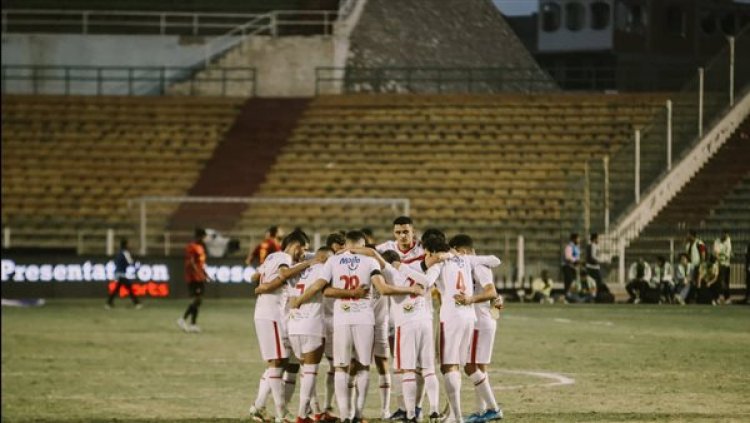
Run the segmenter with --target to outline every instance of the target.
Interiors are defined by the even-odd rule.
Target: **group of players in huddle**
[[[375,361],[379,376],[381,418],[414,422],[420,419],[423,396],[427,395],[430,423],[442,421],[475,423],[501,419],[503,415],[490,386],[487,370],[492,355],[498,311],[502,308],[502,299],[496,295],[491,268],[502,263],[496,256],[475,256],[472,240],[468,235],[458,235],[448,240],[440,230],[428,229],[417,241],[411,219],[402,215],[393,222],[394,240],[376,246],[366,245],[365,236],[361,231],[329,234],[325,246],[308,254],[309,238],[300,230],[295,230],[283,239],[280,251],[269,255],[258,269],[254,320],[262,357],[268,366],[261,378],[257,396],[249,411],[254,420],[285,422],[288,404],[294,392],[298,371],[302,370],[296,423],[339,421],[349,423],[361,422],[369,384],[370,364]],[[449,408],[442,415],[439,410],[439,384],[436,373],[433,316],[433,293],[439,301],[439,359]],[[476,389],[477,411],[465,419],[461,413],[461,366]],[[323,355],[329,361],[324,402],[319,403],[315,389],[316,377]],[[400,384],[397,412],[390,414],[390,356],[394,361],[395,386]],[[274,417],[266,417],[265,405],[270,393],[274,404]],[[334,396],[338,407],[338,418],[331,415]]]

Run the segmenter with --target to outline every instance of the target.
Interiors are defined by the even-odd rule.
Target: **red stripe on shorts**
[[[396,330],[396,368],[400,370],[401,369],[400,354],[400,342],[401,338],[400,333],[400,325]]]
[[[444,322],[441,321],[440,324],[440,342],[439,340],[440,346],[440,356],[441,364],[445,364],[443,360],[444,360]]]
[[[471,359],[470,363],[472,364],[476,364],[476,360],[477,348],[479,331],[476,328],[474,331],[471,348]]]
[[[277,322],[273,321],[275,336],[276,351],[277,355],[277,359],[281,359],[281,344],[279,335],[278,330]]]

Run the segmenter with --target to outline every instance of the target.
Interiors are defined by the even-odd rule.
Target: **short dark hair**
[[[122,238],[120,241],[120,248],[123,249],[127,248],[128,244],[128,239],[126,238]]]
[[[393,221],[393,225],[405,225],[407,224],[412,225],[413,223],[412,219],[410,217],[406,216],[399,216]]]
[[[453,248],[473,248],[473,239],[469,235],[465,234],[458,234],[451,238],[449,242],[449,246]]]
[[[666,261],[665,257],[661,255],[660,255],[656,257],[657,262],[661,263],[665,263]]]
[[[325,242],[326,247],[330,248],[335,244],[343,245],[345,242],[345,237],[339,232],[335,232],[328,235]]]
[[[278,233],[279,229],[279,227],[277,226],[270,226],[267,231],[271,237],[276,237]]]
[[[450,250],[450,246],[445,242],[445,240],[435,236],[427,238],[423,244],[424,249],[432,253],[446,252]]]
[[[694,229],[690,229],[688,232],[690,236],[697,237],[697,231]]]
[[[391,264],[398,261],[400,262],[400,257],[398,253],[396,251],[392,250],[387,250],[383,252],[382,251],[381,255],[385,261]]]
[[[570,236],[570,240],[573,241],[578,238],[579,238],[579,234],[577,233],[571,233]]]
[[[207,234],[205,229],[201,228],[196,228],[194,232],[195,237],[196,239],[200,239],[204,237]]]
[[[590,236],[590,240],[593,241],[598,239],[598,235],[600,235],[596,232],[592,232]]]
[[[424,243],[426,239],[430,238],[431,237],[436,237],[441,238],[444,242],[446,238],[444,232],[439,229],[435,228],[427,228],[423,233],[421,237],[421,242]]]
[[[328,253],[333,254],[334,252],[330,247],[326,246],[322,246],[317,249],[317,252],[324,252]]]
[[[346,240],[354,242],[358,242],[361,240],[365,240],[365,236],[361,231],[353,230],[348,232],[347,232],[345,236]]]
[[[365,227],[359,230],[366,236],[369,237],[373,237],[373,231],[372,229],[368,227]]]
[[[284,250],[291,244],[295,243],[299,243],[300,245],[304,245],[309,244],[309,238],[306,233],[301,230],[297,228],[285,237],[282,242],[281,249]]]

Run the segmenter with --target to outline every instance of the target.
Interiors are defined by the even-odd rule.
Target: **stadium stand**
[[[665,97],[658,95],[580,95],[473,95],[366,95],[322,96],[313,100],[255,196],[266,197],[356,197],[411,198],[411,212],[421,228],[432,226],[442,227],[452,233],[467,231],[475,235],[484,250],[499,251],[505,235],[526,235],[527,256],[537,260],[555,261],[558,253],[558,239],[569,229],[560,226],[561,217],[580,200],[566,197],[568,178],[582,173],[581,162],[617,149],[631,137],[632,126],[647,122]],[[258,205],[247,209],[235,232],[260,231],[259,223],[272,221],[284,225],[304,225],[322,232],[374,224],[387,218],[372,208],[362,207],[340,212],[322,207],[286,208]],[[379,238],[389,237],[388,225],[379,225]]]
[[[75,245],[77,236],[82,231],[90,233],[112,228],[127,232],[133,229],[133,211],[128,209],[126,200],[145,195],[183,195],[192,186],[205,163],[237,114],[239,103],[238,99],[210,98],[55,96],[6,96],[2,97],[2,219],[5,227],[11,227],[14,233],[13,246],[55,247]],[[165,226],[164,220],[150,222],[161,229]]]

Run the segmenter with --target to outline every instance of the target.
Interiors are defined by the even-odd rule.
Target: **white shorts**
[[[289,335],[290,344],[295,356],[299,359],[301,359],[303,354],[309,353],[315,351],[323,345],[323,337],[310,335]]]
[[[442,365],[464,365],[468,362],[470,349],[470,345],[474,329],[474,320],[456,318],[450,321],[440,321],[440,361]]]
[[[373,352],[374,326],[370,325],[339,325],[334,328],[333,341],[333,350],[334,366],[338,367],[347,366],[351,363],[352,355],[361,365],[368,366],[371,364]]]
[[[494,344],[496,329],[496,322],[493,321],[494,325],[489,325],[485,324],[475,327],[472,338],[469,363],[476,364],[489,364],[491,361]]]
[[[324,353],[327,358],[333,358],[333,328],[332,319],[326,317],[324,326],[325,330],[325,338],[324,336],[325,348]]]
[[[373,355],[382,358],[386,358],[390,357],[390,350],[388,340],[388,326],[387,321],[386,323],[375,326],[374,333],[374,346]]]
[[[396,370],[414,370],[418,368],[429,369],[434,368],[435,357],[434,350],[433,327],[431,321],[423,320],[396,327],[396,336],[394,342],[394,357]]]
[[[288,347],[283,340],[286,336],[284,326],[277,321],[273,320],[255,319],[255,324],[256,332],[263,360],[267,361],[288,358],[289,354]]]

